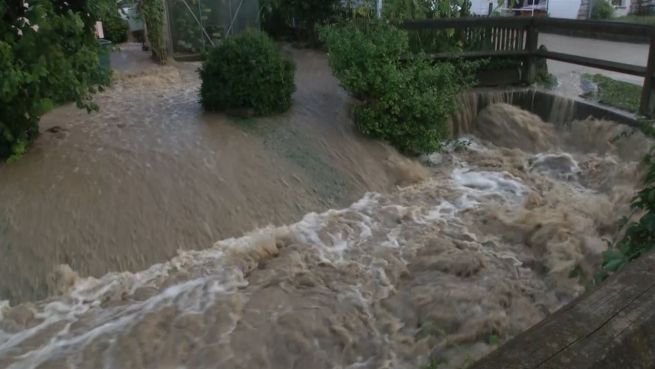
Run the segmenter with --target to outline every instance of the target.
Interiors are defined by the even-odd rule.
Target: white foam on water
[[[453,169],[443,169],[427,182],[404,188],[393,194],[368,193],[348,208],[308,214],[291,226],[261,228],[242,237],[223,240],[204,251],[180,251],[177,257],[138,273],[112,273],[99,278],[79,278],[64,296],[34,304],[34,324],[23,328],[5,329],[3,324],[12,322],[12,310],[7,303],[0,304],[0,357],[11,357],[9,369],[30,369],[69,356],[72,367],[88,368],[82,357],[99,342],[106,344],[104,369],[121,369],[124,363],[114,354],[120,342],[141,329],[137,326],[149,317],[174,308],[174,319],[207,315],[198,329],[219,330],[211,344],[217,344],[227,364],[240,359],[247,365],[250,352],[231,352],[232,336],[248,325],[246,304],[269,286],[252,277],[261,267],[273,285],[280,284],[288,295],[273,305],[252,309],[275,321],[308,311],[319,311],[335,300],[338,307],[351,308],[357,312],[352,316],[345,315],[338,334],[347,342],[362,340],[358,334],[365,333],[367,342],[359,342],[362,347],[375,346],[374,355],[362,354],[340,366],[346,368],[410,368],[427,352],[409,353],[407,346],[418,330],[415,321],[435,314],[436,320],[450,318],[457,329],[442,339],[467,345],[471,339],[500,326],[508,332],[514,332],[507,319],[515,307],[493,301],[501,293],[512,294],[513,303],[519,301],[535,311],[544,311],[533,306],[558,306],[542,277],[532,273],[524,262],[524,248],[515,241],[504,241],[505,234],[518,233],[523,240],[533,236],[528,210],[522,206],[535,187],[503,169],[477,169],[466,163],[466,155],[451,153]],[[297,310],[283,302],[299,304],[316,296],[309,293],[317,283],[319,297],[329,293],[330,300]],[[310,344],[314,353],[329,353],[332,336],[312,336]],[[499,232],[483,233],[477,212],[498,223]],[[318,280],[309,279],[302,289],[294,289],[297,277],[304,274],[317,275]],[[407,305],[398,309],[385,307],[383,302],[399,294],[400,304]],[[282,334],[283,324],[271,332],[259,327],[263,321],[254,321],[259,334]],[[481,317],[478,321],[460,321],[463,310]],[[517,218],[514,223],[494,216],[502,210]],[[535,155],[532,164],[548,161],[552,154]],[[526,249],[549,255],[547,244]],[[28,345],[28,341],[44,336],[45,340],[38,345]],[[572,199],[589,193],[561,192]],[[296,301],[293,294],[306,289],[308,294]],[[202,340],[206,332],[192,332],[194,339]],[[226,321],[213,328],[211,319]],[[365,328],[357,325],[362,316]],[[139,295],[143,290],[150,290],[151,294]],[[276,267],[280,259],[287,263]],[[402,300],[413,296],[414,301]]]
[[[477,171],[466,168],[458,168],[453,171],[451,176],[456,186],[465,191],[461,202],[461,206],[470,207],[477,202],[495,195],[499,196],[508,201],[516,203],[521,201],[530,191],[527,187],[509,173],[505,172]]]

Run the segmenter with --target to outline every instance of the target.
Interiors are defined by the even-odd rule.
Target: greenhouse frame
[[[200,56],[208,49],[219,43],[225,38],[251,28],[259,29],[260,8],[259,0],[165,0],[168,19],[168,45],[173,57],[177,59],[192,58]]]

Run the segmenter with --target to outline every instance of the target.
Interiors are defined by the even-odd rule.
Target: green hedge
[[[420,56],[410,58],[408,36],[406,32],[386,23],[374,21],[363,25],[350,23],[321,28],[320,34],[328,49],[330,65],[346,90],[359,100],[354,110],[354,118],[357,128],[366,135],[385,140],[404,152],[410,154],[421,154],[439,150],[444,141],[449,140],[448,119],[458,108],[457,97],[470,83],[475,65],[463,62],[457,67],[447,63],[432,64]]]
[[[609,19],[613,17],[614,13],[614,7],[610,4],[609,0],[592,0],[592,6],[591,19]]]
[[[129,28],[128,22],[117,15],[116,15],[103,18],[103,27],[105,39],[110,41],[114,44],[124,43],[128,40],[128,36]]]
[[[110,72],[100,68],[98,58],[98,45],[94,32],[100,2],[76,2],[54,5],[52,1],[31,2],[27,8],[21,0],[7,0],[0,3],[0,80],[0,157],[18,157],[25,151],[38,132],[38,122],[41,116],[58,101],[76,101],[78,106],[90,110],[98,108],[91,100],[91,96],[100,86],[110,84]]]
[[[258,31],[248,31],[240,35],[228,39],[218,47],[211,50],[200,71],[202,82],[200,94],[203,107],[208,111],[249,110],[258,115],[264,115],[284,112],[290,108],[292,101],[292,95],[295,90],[294,79],[295,66],[288,58],[284,56],[273,41],[263,33]]]

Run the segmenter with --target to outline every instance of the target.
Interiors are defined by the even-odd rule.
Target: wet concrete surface
[[[551,34],[539,34],[539,44],[547,47],[549,51],[558,52],[641,66],[646,66],[648,55],[648,45],[608,41]],[[614,79],[638,85],[643,85],[643,78],[636,76],[562,62],[553,60],[548,61],[549,72],[556,76],[559,82],[557,92],[570,97],[578,96],[583,93],[580,80],[583,74],[601,74]]]

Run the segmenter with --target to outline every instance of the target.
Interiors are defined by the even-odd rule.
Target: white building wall
[[[472,14],[481,15],[488,15],[488,8],[490,1],[488,0],[471,0],[471,12]]]
[[[621,0],[620,3],[615,6],[615,16],[624,16],[629,14],[631,6],[631,1],[629,0]]]
[[[549,0],[549,16],[556,18],[562,18],[575,19],[577,18],[581,0]]]
[[[581,0],[549,0],[549,13],[551,17],[575,19],[577,18]],[[471,10],[473,14],[482,15],[488,15],[488,8],[489,0],[471,0]]]

